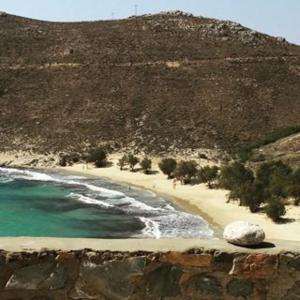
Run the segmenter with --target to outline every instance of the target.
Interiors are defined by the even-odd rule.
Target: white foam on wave
[[[113,199],[116,199],[114,205],[119,206],[125,206],[137,208],[137,209],[147,211],[160,211],[162,208],[156,208],[148,205],[131,197],[129,197],[122,192],[108,189],[87,183],[78,181],[71,179],[65,179],[56,177],[46,174],[34,171],[27,170],[23,170],[11,168],[0,168],[0,171],[7,173],[13,178],[40,181],[45,181],[56,182],[70,185],[74,185],[83,186],[90,190],[99,194],[99,196],[107,198],[113,202]]]
[[[0,184],[3,184],[8,183],[13,181],[13,179],[9,178],[5,178],[1,177],[3,178],[0,177]]]
[[[90,197],[84,196],[80,194],[75,193],[71,193],[67,196],[69,197],[85,203],[90,204],[97,205],[103,207],[109,208],[110,207],[114,207],[114,206],[110,204],[105,202],[98,199],[95,199]]]
[[[154,207],[136,199],[128,196],[122,192],[101,187],[85,182],[79,181],[79,178],[70,177],[66,178],[46,174],[34,171],[9,168],[0,168],[0,172],[10,175],[3,180],[25,179],[30,180],[56,182],[69,185],[83,186],[92,192],[91,194],[95,193],[95,198],[91,195],[86,195],[71,193],[70,197],[82,202],[89,204],[98,205],[104,208],[117,208],[127,213],[140,214],[138,217],[145,225],[141,235],[157,239],[162,237],[167,238],[181,237],[184,238],[203,238],[212,239],[214,233],[207,222],[198,216],[179,211],[165,201],[162,207]],[[98,196],[106,198],[106,201],[98,200]],[[144,216],[148,211],[151,216]]]
[[[154,221],[149,218],[141,217],[138,218],[145,224],[145,228],[142,231],[142,235],[144,235],[147,237],[158,239],[161,238],[161,232],[159,228],[160,227],[159,223],[158,223]]]
[[[13,178],[11,179],[17,178],[30,180],[45,181],[51,181],[53,177],[49,175],[43,173],[35,172],[27,170],[24,170],[12,168],[0,168],[0,171],[4,173],[4,174],[8,174]]]

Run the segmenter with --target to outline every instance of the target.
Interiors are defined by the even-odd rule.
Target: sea
[[[190,238],[213,239],[215,234],[213,228],[202,217],[183,211],[165,197],[148,190],[131,187],[126,184],[116,183],[102,178],[79,176],[57,171],[5,168],[0,167],[0,236],[20,237],[20,236],[43,237],[101,238],[150,238],[154,239],[165,238]]]

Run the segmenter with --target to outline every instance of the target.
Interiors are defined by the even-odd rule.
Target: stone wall
[[[189,249],[183,251],[185,240],[178,240],[179,246],[172,247],[177,241],[152,241],[129,240],[121,241],[96,241],[101,246],[94,250],[87,249],[81,250],[77,248],[89,246],[87,240],[77,240],[75,250],[68,249],[74,245],[65,240],[65,250],[51,250],[41,249],[30,242],[31,249],[27,249],[30,239],[27,244],[21,243],[20,251],[2,250],[0,256],[0,300],[41,300],[106,299],[110,300],[125,299],[192,299],[273,299],[292,300],[300,299],[300,256],[299,245],[280,242],[266,243],[264,249],[246,249],[227,245],[222,241],[209,241],[187,240],[186,245]],[[122,244],[131,246],[124,246],[124,251],[115,251]],[[12,239],[11,243],[16,244],[19,240]],[[113,250],[103,250],[110,245]],[[0,238],[0,247],[11,248],[2,246]],[[168,249],[168,243],[173,250]],[[95,239],[91,244],[96,245]]]

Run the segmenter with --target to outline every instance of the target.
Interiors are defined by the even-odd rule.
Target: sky
[[[136,5],[138,15],[169,10],[180,10],[192,13],[197,16],[201,16],[235,21],[253,29],[272,35],[285,37],[289,41],[295,43],[300,44],[300,0],[111,0],[107,1],[99,0],[0,0],[0,11],[4,11],[11,14],[43,20],[56,21],[81,21],[125,18],[135,14],[135,7]]]

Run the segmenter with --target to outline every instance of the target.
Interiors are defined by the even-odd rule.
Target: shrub
[[[132,173],[134,170],[135,165],[139,163],[139,161],[138,157],[134,156],[133,154],[129,154],[127,157],[127,160],[131,170]]]
[[[86,159],[87,162],[94,163],[97,168],[103,167],[106,166],[107,160],[107,155],[106,151],[102,148],[94,148],[90,150],[88,155]]]
[[[127,166],[128,161],[128,157],[125,155],[123,155],[118,161],[117,165],[119,166],[121,171],[122,171],[125,166],[126,164]]]
[[[268,217],[272,219],[275,222],[279,222],[281,217],[286,214],[286,210],[284,205],[279,197],[273,197],[269,199],[268,203],[265,208],[265,211]]]
[[[150,159],[146,157],[140,162],[141,167],[145,174],[148,174],[152,166],[152,162],[151,159]]]
[[[61,158],[60,156],[59,162],[59,166],[64,167],[68,166],[67,165],[67,160],[66,156],[62,156]]]
[[[222,168],[221,167],[220,179],[220,183],[223,188],[231,190],[236,189],[240,186],[241,186],[247,182],[251,182],[250,183],[254,181],[254,175],[252,171],[244,166],[244,165],[238,162],[235,162]]]
[[[266,197],[276,196],[284,198],[288,195],[288,188],[290,177],[292,171],[289,166],[288,166],[281,161],[273,161],[267,162],[262,164],[259,168],[256,175],[257,181],[264,185],[264,187],[269,196]]]
[[[263,203],[265,199],[265,195],[263,186],[260,183],[247,181],[248,182],[246,182],[240,186],[236,186],[235,189],[230,192],[229,199],[234,199],[239,200],[239,205],[241,206],[245,206],[249,207],[250,211],[254,213],[258,211],[261,203]]]
[[[167,159],[163,159],[159,164],[159,167],[162,172],[169,177],[168,178],[168,179],[172,178],[172,176],[175,170],[177,165],[177,161],[175,159],[171,158],[165,158]]]
[[[258,181],[262,183],[266,186],[269,186],[270,183],[274,174],[278,175],[282,174],[284,176],[288,176],[291,172],[291,171],[290,167],[285,164],[281,161],[277,161],[272,161],[266,162],[260,165],[259,169],[257,171],[256,176]]]
[[[192,178],[193,177],[196,175],[197,171],[197,162],[193,160],[189,160],[191,161],[180,161],[176,168],[175,173],[175,177],[180,178],[183,184],[190,183]]]
[[[219,168],[217,166],[209,167],[211,166],[206,166],[202,168],[198,171],[198,177],[203,183],[207,183],[208,187],[211,188],[212,188],[212,182],[216,180],[218,177],[218,172]]]
[[[292,175],[291,173],[289,185],[287,189],[288,195],[294,198],[295,200],[295,205],[299,205],[300,203],[300,169],[297,169]]]

